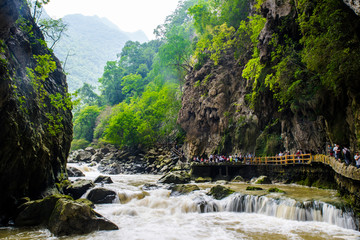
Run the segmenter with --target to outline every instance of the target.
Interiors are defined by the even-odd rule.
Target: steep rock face
[[[66,97],[67,91],[66,77],[63,73],[59,62],[44,45],[43,36],[31,17],[28,7],[24,5],[24,1],[18,0],[8,0],[0,2],[0,120],[1,129],[0,134],[0,187],[1,191],[0,206],[0,220],[6,222],[7,217],[11,216],[20,198],[27,196],[34,199],[39,197],[65,177],[65,167],[72,136],[72,114]],[[52,63],[56,65],[55,70],[50,70],[47,66]]]
[[[272,92],[264,86],[253,108],[249,107],[246,95],[251,93],[253,83],[242,78],[242,71],[247,61],[251,58],[251,54],[243,53],[243,59],[235,60],[233,51],[229,50],[223,57],[216,67],[210,60],[199,70],[193,70],[187,77],[183,92],[182,107],[179,114],[178,122],[187,133],[184,148],[188,157],[218,153],[226,154],[255,152],[259,154],[274,154],[281,150],[288,150],[294,153],[298,148],[310,152],[324,152],[327,144],[336,143],[356,149],[359,132],[359,123],[358,84],[354,83],[337,96],[325,90],[319,92],[311,99],[303,102],[296,108],[288,108],[278,113],[278,104]],[[260,61],[270,70],[271,53],[275,51],[270,43],[274,34],[285,34],[295,41],[299,41],[301,37],[297,19],[297,13],[291,1],[284,1],[266,0],[261,8],[261,13],[266,19],[266,24],[260,34],[258,48],[260,52]]]
[[[227,141],[227,137],[229,125],[233,124],[237,124],[239,128],[251,125],[258,125],[258,117],[245,105],[245,97],[249,84],[241,76],[242,68],[238,61],[234,60],[234,53],[230,53],[224,57],[216,67],[212,62],[208,62],[198,71],[194,71],[187,76],[186,82],[183,90],[182,105],[179,115],[178,121],[187,134],[186,144],[184,146],[188,155],[189,156],[209,154],[215,151],[221,143]],[[247,131],[254,131],[249,128],[244,129],[244,134],[250,135],[258,133]],[[247,145],[255,142],[250,140]]]

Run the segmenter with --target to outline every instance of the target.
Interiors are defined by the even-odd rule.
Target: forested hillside
[[[328,0],[313,2],[308,0],[290,1],[207,0],[191,0],[181,2],[173,15],[169,16],[164,24],[157,28],[158,39],[147,43],[127,42],[117,60],[108,62],[100,82],[102,94],[96,95],[87,84],[78,91],[81,99],[80,110],[75,113],[73,147],[82,147],[94,141],[98,144],[109,142],[120,146],[139,147],[151,145],[157,142],[185,141],[184,148],[188,155],[233,152],[255,152],[260,155],[273,154],[280,150],[292,150],[300,148],[310,151],[321,151],[327,143],[339,143],[356,149],[358,142],[359,110],[359,94],[360,20],[353,10],[339,0]]]
[[[125,43],[130,40],[144,42],[148,40],[145,34],[140,31],[132,33],[123,32],[115,25],[105,18],[100,18],[96,16],[85,16],[78,14],[64,16],[62,20],[67,25],[67,29],[63,34],[61,39],[54,48],[54,52],[63,63],[64,69],[68,75],[67,77],[70,93],[81,87],[83,83],[86,83],[97,86],[98,80],[102,74],[107,61],[116,59],[116,54],[120,52]]]

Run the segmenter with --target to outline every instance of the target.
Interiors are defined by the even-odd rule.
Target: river
[[[155,175],[110,175],[114,183],[103,186],[118,192],[119,198],[112,204],[97,204],[95,210],[119,226],[119,231],[104,231],[96,232],[83,236],[76,236],[56,238],[47,229],[27,228],[23,229],[9,228],[0,228],[0,239],[66,239],[83,240],[94,239],[159,240],[176,240],[180,239],[193,240],[227,240],[238,239],[254,240],[267,239],[271,240],[292,239],[326,240],[335,239],[360,239],[360,232],[356,231],[356,227],[351,212],[343,211],[333,206],[342,208],[343,202],[337,196],[335,191],[312,188],[294,185],[258,185],[265,190],[257,191],[246,191],[247,183],[221,183],[237,192],[222,200],[216,200],[206,194],[214,184],[207,183],[197,184],[202,190],[193,192],[188,195],[171,196],[165,185],[157,185],[161,188],[143,190],[142,186],[147,183],[155,185],[160,176]],[[85,165],[79,166],[73,164],[85,173],[87,179],[93,180],[100,174],[96,169]],[[286,192],[284,193],[268,193],[267,189],[274,186]]]

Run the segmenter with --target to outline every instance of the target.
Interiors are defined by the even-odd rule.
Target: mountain
[[[144,42],[148,40],[144,32],[140,31],[132,33],[128,33],[120,30],[117,26],[107,19],[96,16],[86,16],[79,14],[74,14],[63,17],[63,21],[68,25],[68,29],[63,37],[55,47],[54,52],[63,63],[64,70],[68,73],[67,79],[70,93],[74,91],[83,85],[83,83],[88,83],[97,86],[98,80],[102,75],[104,67],[107,61],[115,60],[117,55],[121,50],[125,43],[130,40],[135,41]]]

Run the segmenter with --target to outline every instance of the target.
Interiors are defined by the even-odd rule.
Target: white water
[[[111,177],[115,183],[103,186],[118,192],[119,198],[112,204],[105,204],[97,205],[95,210],[119,226],[119,231],[102,231],[83,236],[60,238],[64,239],[94,239],[161,240],[200,239],[213,240],[252,239],[256,240],[265,239],[275,240],[282,239],[360,239],[360,233],[352,229],[356,226],[350,214],[341,211],[330,205],[317,201],[309,201],[302,204],[295,200],[275,195],[276,199],[265,196],[253,196],[240,193],[236,193],[220,201],[214,199],[206,195],[209,185],[204,185],[202,190],[186,195],[172,197],[169,190],[162,188],[151,190],[143,191],[141,186],[146,183],[155,183],[160,176],[146,175],[117,175]],[[0,238],[11,239],[56,239],[46,230],[28,230],[0,229]],[[94,169],[84,165],[79,167],[86,175],[87,179],[93,180],[100,174]],[[315,191],[310,188],[304,188],[303,191]]]

